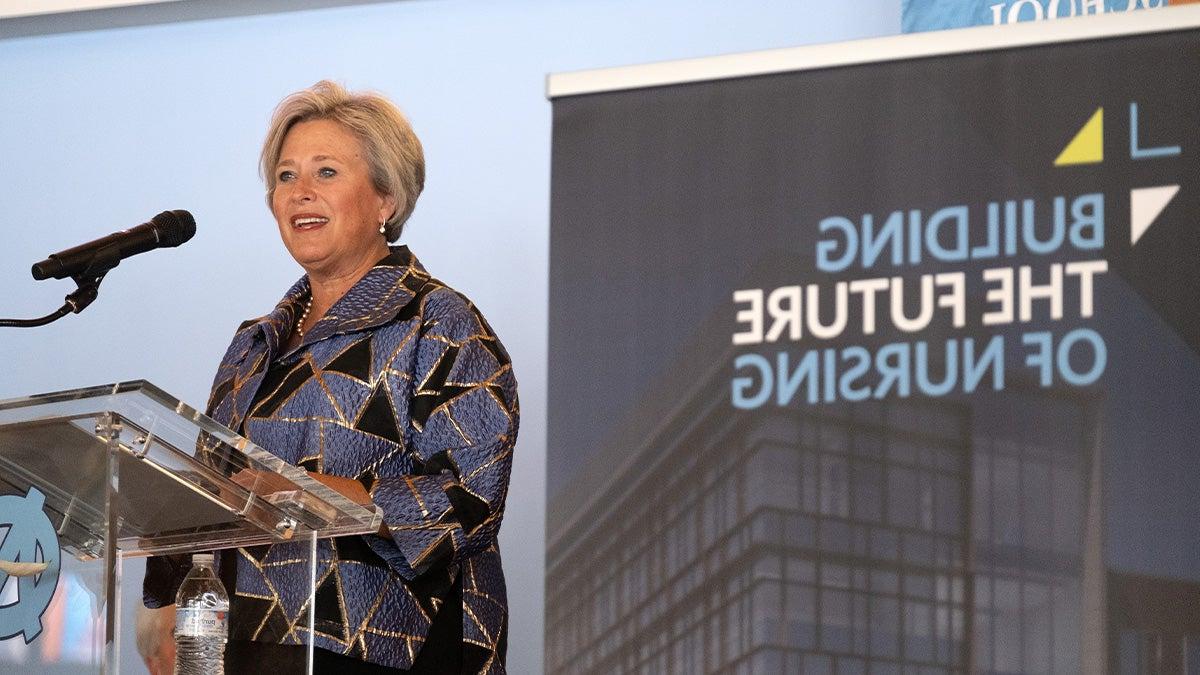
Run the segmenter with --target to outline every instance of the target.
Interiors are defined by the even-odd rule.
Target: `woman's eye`
[[[291,171],[281,171],[278,176],[278,182],[288,182],[294,179],[295,173]]]
[[[337,172],[332,168],[328,167],[324,167],[318,171],[318,175],[322,177],[327,178],[334,176]]]

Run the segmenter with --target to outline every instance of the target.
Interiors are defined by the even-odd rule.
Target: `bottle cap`
[[[192,557],[192,561],[193,565],[201,564],[212,565],[214,560],[214,555],[211,553],[195,553]]]

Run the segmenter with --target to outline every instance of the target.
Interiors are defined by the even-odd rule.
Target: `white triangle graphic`
[[[1170,185],[1157,187],[1133,189],[1130,194],[1131,224],[1131,245],[1135,245],[1173,198],[1179,190],[1180,185]]]

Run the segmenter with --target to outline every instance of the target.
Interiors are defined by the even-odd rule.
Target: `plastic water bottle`
[[[192,560],[193,566],[181,585],[176,598],[176,621],[175,626],[176,656],[174,674],[179,675],[222,675],[224,671],[223,658],[228,635],[227,615],[229,608],[229,598],[214,570],[213,563],[214,558],[211,554],[194,554]]]

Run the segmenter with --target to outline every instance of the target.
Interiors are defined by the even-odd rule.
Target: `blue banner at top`
[[[1171,0],[902,0],[902,28],[905,33],[986,25],[1003,25],[1013,23],[1158,8],[1171,4]]]

